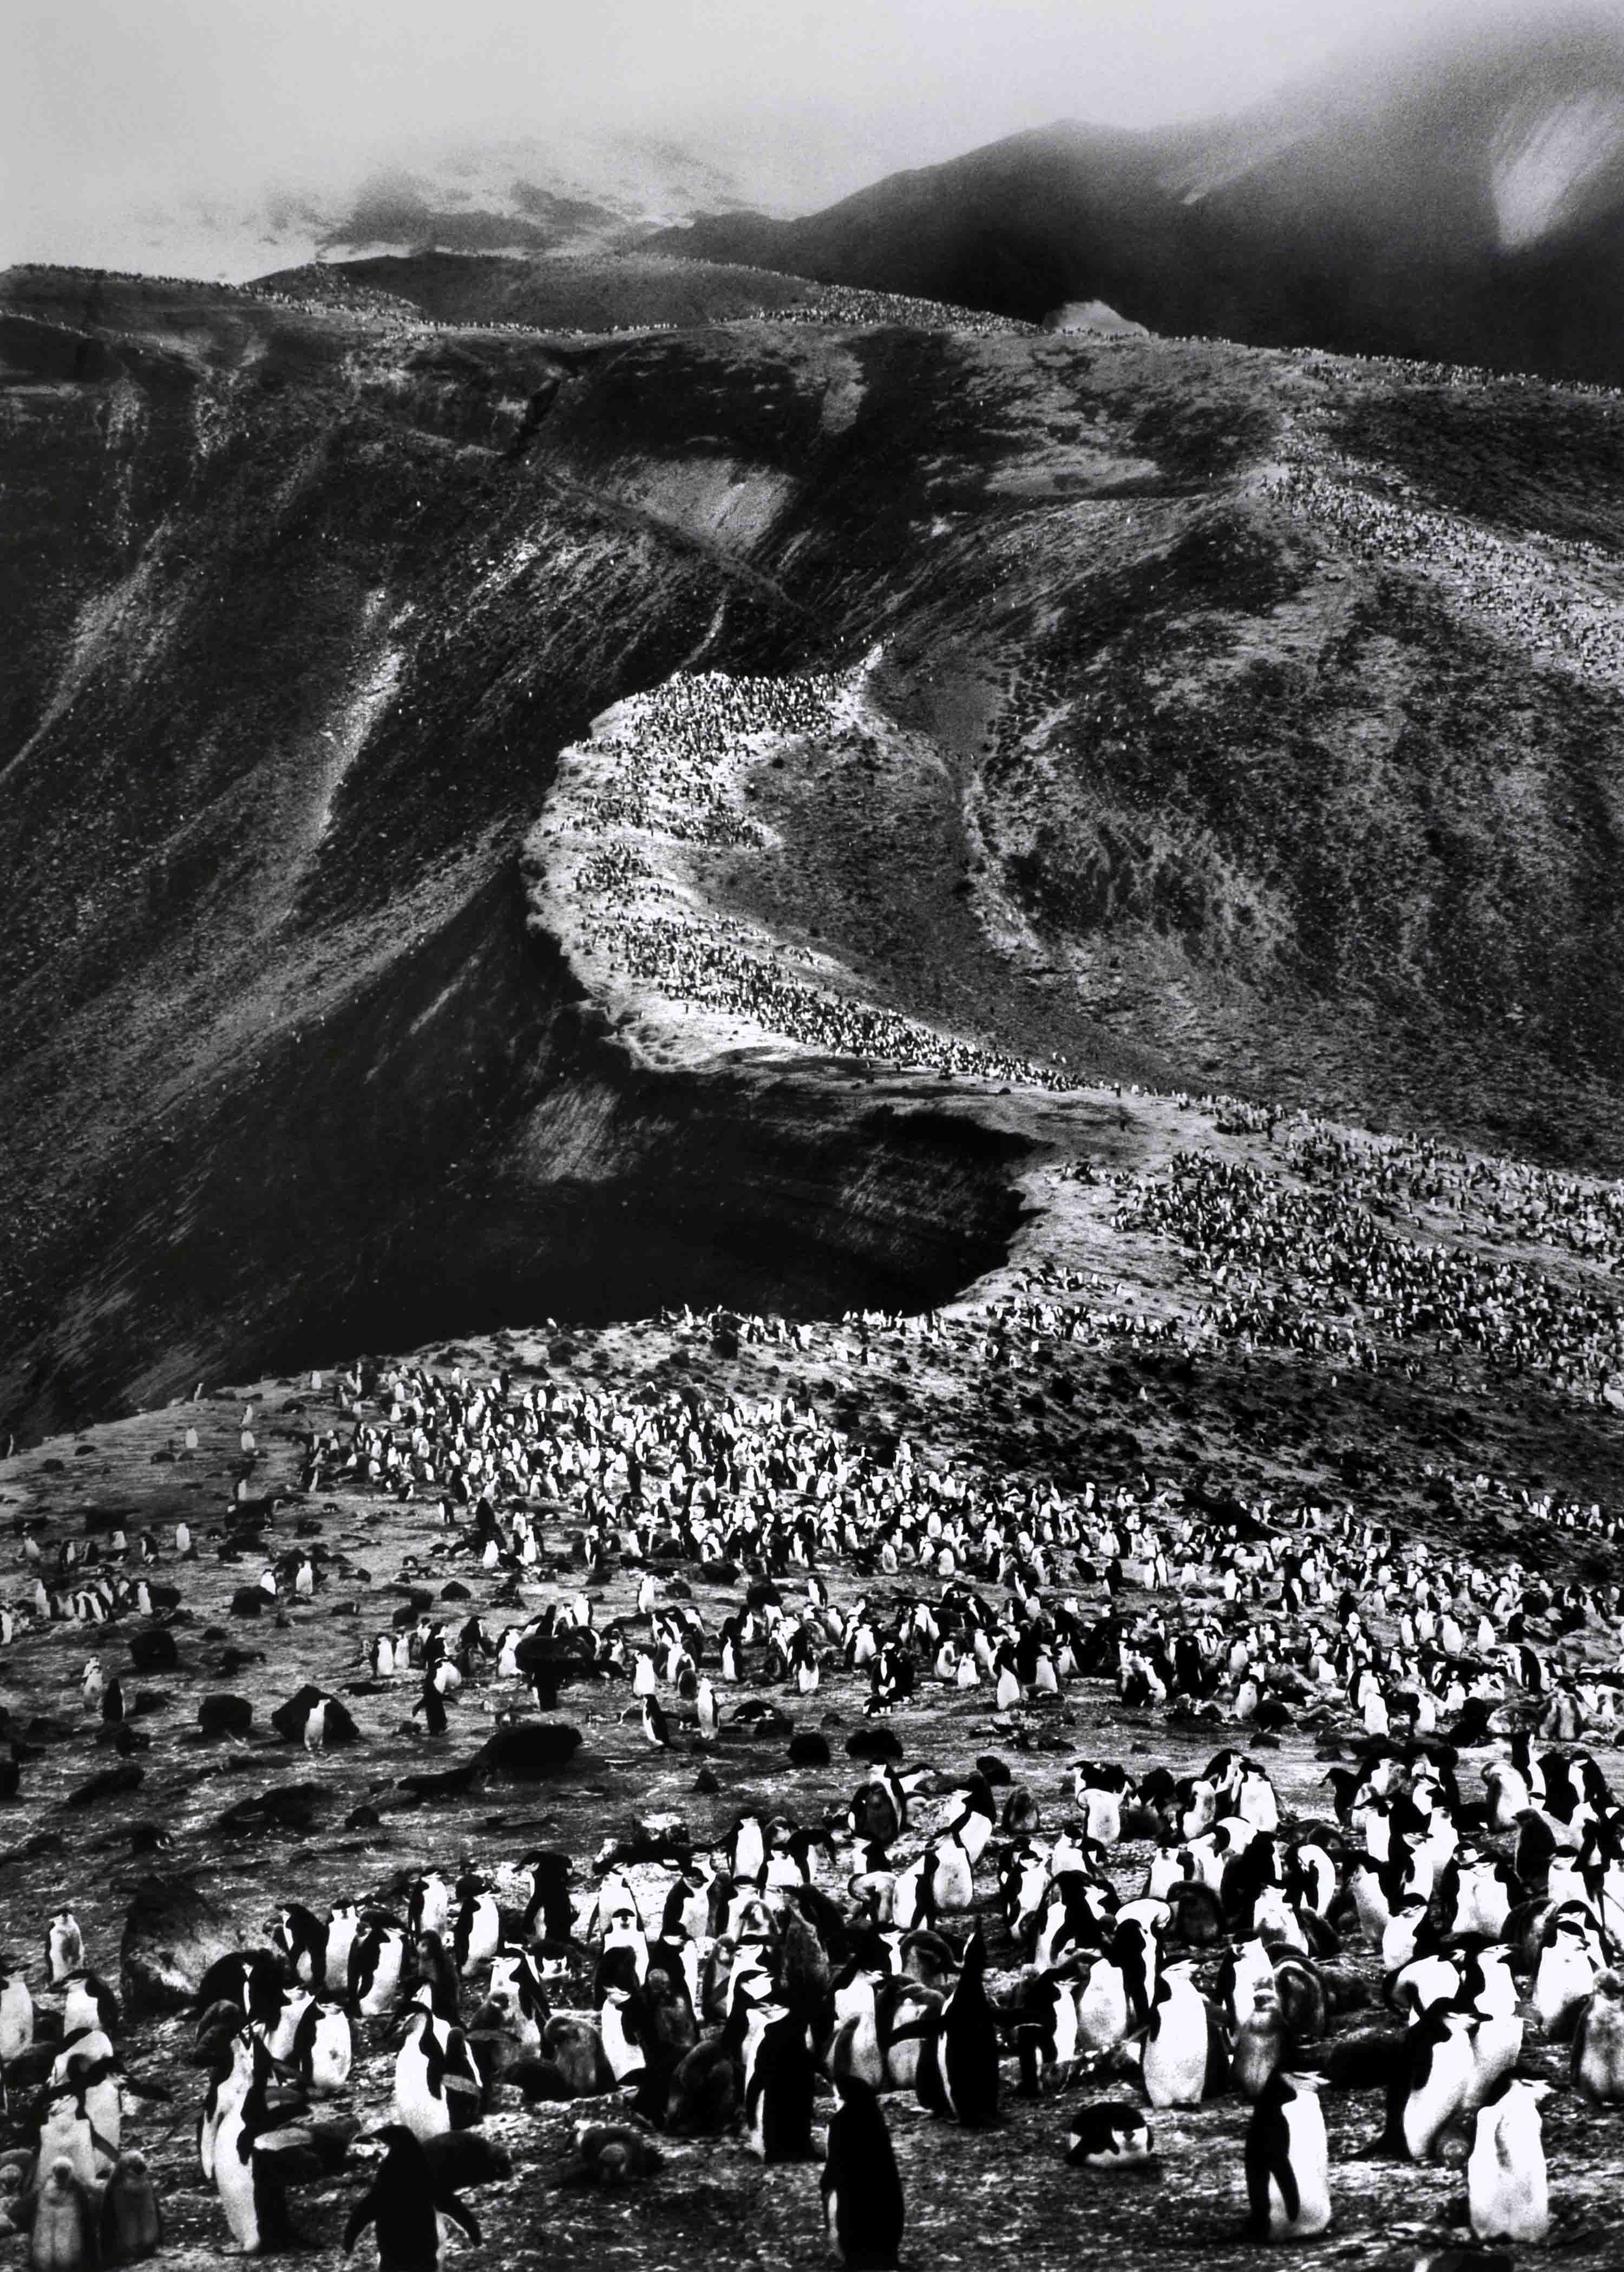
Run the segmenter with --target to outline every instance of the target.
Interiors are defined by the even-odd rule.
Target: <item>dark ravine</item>
[[[165,1399],[209,1376],[545,1314],[599,1319],[692,1297],[802,1306],[939,1302],[996,1258],[1018,1210],[1007,1174],[1016,1145],[939,1116],[880,1125],[860,1089],[742,1066],[682,1080],[639,1070],[528,924],[515,837],[545,798],[551,750],[629,684],[662,678],[704,641],[743,664],[792,666],[820,630],[742,557],[528,451],[582,360],[523,340],[468,347],[430,334],[406,354],[363,354],[352,391],[338,370],[355,330],[287,317],[231,295],[152,293],[146,312],[164,351],[78,329],[142,294],[72,280],[54,323],[31,276],[10,342],[21,422],[19,534],[50,527],[59,549],[42,580],[14,557],[10,833],[23,894],[8,909],[7,1082],[16,1136],[0,1413],[27,1437]],[[482,588],[495,548],[519,543],[583,566],[507,604]],[[80,484],[69,512],[52,502],[58,460]],[[380,654],[394,670],[381,704],[368,701]],[[771,1231],[798,1227],[790,1269]]]
[[[94,1240],[68,1250],[56,1320],[18,1360],[26,1432],[52,1432],[178,1394],[196,1379],[326,1361],[348,1347],[385,1347],[553,1317],[596,1323],[684,1302],[776,1307],[812,1316],[865,1301],[912,1308],[939,1304],[999,1259],[1022,1210],[1010,1180],[1023,1144],[931,1102],[876,1103],[864,1085],[743,1065],[701,1076],[640,1071],[528,924],[516,868],[483,886],[460,913],[316,1028],[295,1027],[269,1039],[219,1110],[178,1116],[121,1175],[115,1194],[123,1226],[112,1262]]]

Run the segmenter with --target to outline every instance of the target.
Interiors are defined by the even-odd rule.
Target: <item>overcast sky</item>
[[[753,131],[778,157],[803,145],[799,176],[828,199],[884,170],[931,161],[1058,116],[1140,125],[1231,110],[1343,49],[1417,23],[1438,0],[11,0],[0,80],[0,258],[71,257],[66,240],[94,237],[130,201],[184,186],[217,194],[345,180],[434,139],[625,123],[723,135],[735,158]],[[1528,0],[1521,13],[1554,12],[1560,0]]]

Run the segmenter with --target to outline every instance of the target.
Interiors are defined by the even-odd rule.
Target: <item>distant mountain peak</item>
[[[925,174],[895,175],[819,213],[785,225],[705,222],[686,234],[688,251],[803,274],[825,282],[911,294],[1037,321],[1074,303],[1102,303],[1159,333],[1221,335],[1259,346],[1315,347],[1624,383],[1624,26],[1616,14],[1577,7],[1530,24],[1526,14],[1486,4],[1470,19],[1430,19],[1414,36],[1354,56],[1228,118],[1134,133],[1067,122],[984,146]]]

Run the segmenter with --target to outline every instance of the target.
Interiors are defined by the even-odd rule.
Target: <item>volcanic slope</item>
[[[205,1373],[552,1315],[605,1319],[682,1299],[799,1308],[941,1301],[1007,1250],[1045,1092],[1092,1080],[1239,1088],[1601,1167],[1618,1161],[1616,563],[1623,467],[1615,400],[1430,370],[1147,340],[1045,340],[993,325],[765,323],[600,338],[433,327],[387,309],[33,270],[7,283],[5,781],[4,1358],[8,1409],[31,1431],[157,1400]],[[933,1109],[897,1111],[870,1083],[886,1060],[917,1066]]]

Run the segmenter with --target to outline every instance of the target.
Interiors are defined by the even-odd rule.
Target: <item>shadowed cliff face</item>
[[[1006,1188],[1010,1145],[940,1125],[941,1140],[865,1136],[864,1103],[788,1078],[640,1081],[527,921],[516,842],[544,804],[555,750],[627,687],[659,682],[698,649],[742,668],[793,668],[824,631],[716,540],[525,456],[528,436],[579,370],[532,342],[425,339],[398,353],[349,328],[217,297],[150,298],[151,340],[79,331],[111,294],[72,284],[52,318],[20,314],[8,326],[8,591],[19,635],[8,648],[4,938],[9,1410],[30,1426],[63,1424],[274,1350],[548,1313],[596,1316],[683,1297],[939,1301],[992,1258],[1016,1208]]]
[[[1018,1096],[994,1129],[981,1091],[917,1077],[886,1090],[782,1036],[661,1059],[582,989],[565,933],[535,923],[519,848],[548,818],[558,757],[608,706],[687,669],[767,679],[883,652],[864,734],[762,760],[758,839],[694,871],[709,910],[830,957],[886,1013],[1099,1078],[1238,1086],[1604,1164],[1619,1159],[1619,661],[1609,641],[1624,482],[1613,405],[1223,348],[789,325],[587,339],[416,328],[386,313],[277,305],[238,293],[23,272],[4,294],[3,780],[0,1361],[5,1412],[34,1431],[332,1348],[704,1298],[792,1307],[941,1301],[1000,1251],[1023,1145]]]

